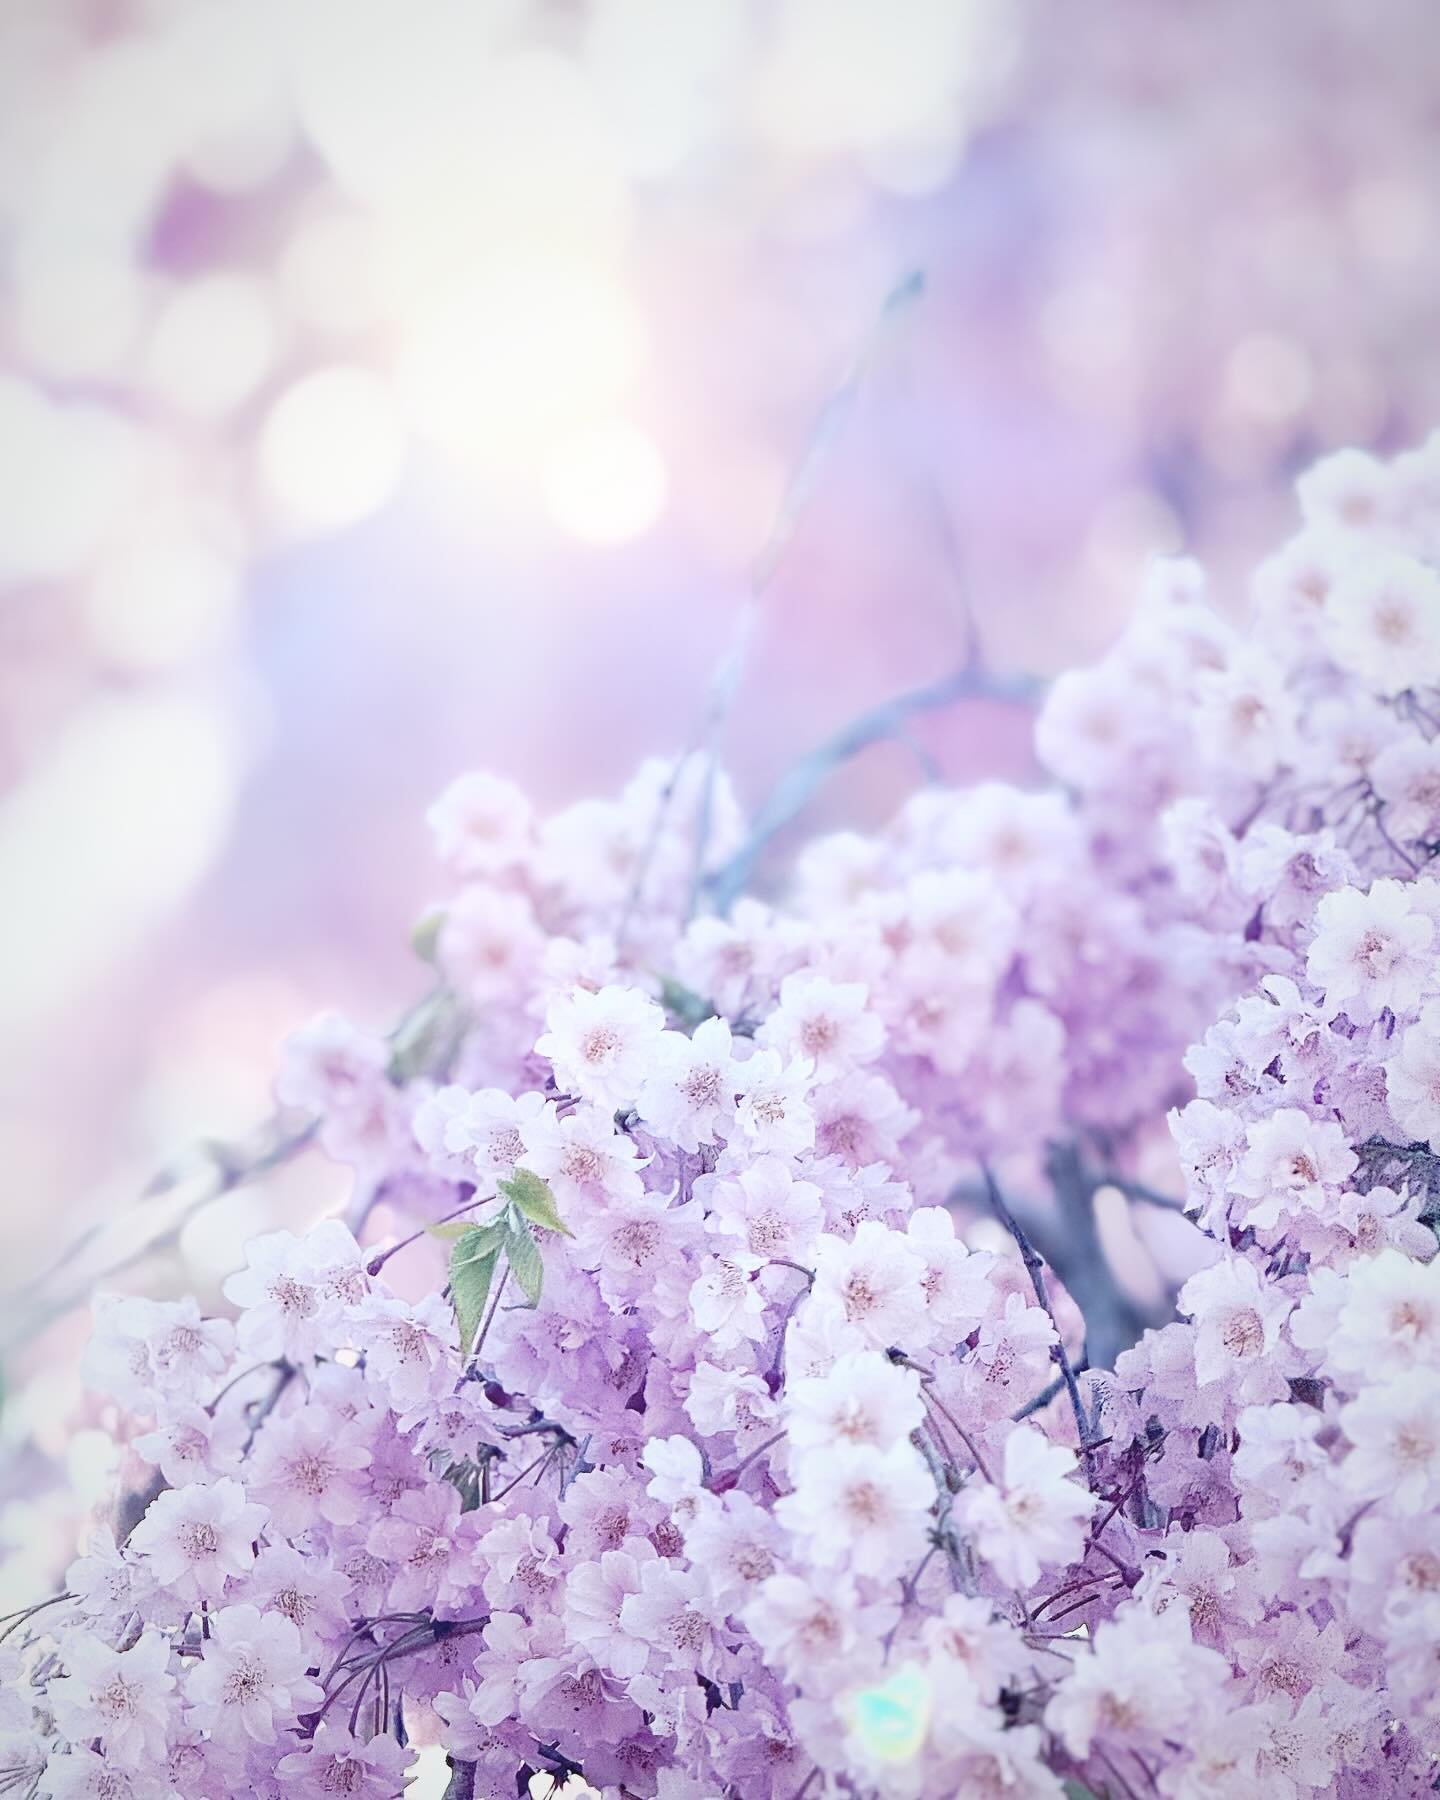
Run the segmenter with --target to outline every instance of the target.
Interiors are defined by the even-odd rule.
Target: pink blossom
[[[592,994],[582,990],[553,1002],[546,1013],[547,1031],[536,1044],[537,1053],[553,1063],[557,1085],[597,1104],[616,1109],[637,1100],[663,1032],[663,1015],[656,1003],[634,989],[612,985]]]
[[[259,1744],[273,1743],[278,1729],[293,1722],[300,1713],[318,1707],[323,1697],[322,1688],[306,1672],[307,1659],[298,1630],[290,1620],[277,1614],[262,1615],[254,1606],[243,1604],[220,1609],[210,1620],[210,1640],[204,1656],[189,1673],[185,1691],[193,1720],[220,1742],[239,1746],[247,1737]]]
[[[1004,1583],[1028,1587],[1038,1579],[1042,1567],[1068,1563],[1078,1556],[1084,1539],[1084,1522],[1095,1511],[1096,1499],[1074,1480],[1077,1459],[1069,1449],[1050,1443],[1036,1428],[1022,1424],[1011,1431],[1005,1441],[1003,1468],[997,1482],[973,1479],[959,1502],[959,1510],[980,1554]]]
[[[48,1692],[60,1730],[75,1744],[96,1740],[110,1761],[134,1770],[165,1754],[171,1725],[172,1693],[175,1688],[170,1645],[159,1632],[144,1632],[130,1648],[117,1650],[95,1638],[76,1632],[64,1648],[65,1674],[51,1683]]]
[[[248,1502],[245,1489],[235,1480],[226,1476],[214,1482],[167,1490],[157,1496],[131,1534],[130,1543],[153,1579],[184,1602],[221,1601],[230,1582],[247,1574],[255,1559],[254,1545],[269,1516],[267,1507]]]

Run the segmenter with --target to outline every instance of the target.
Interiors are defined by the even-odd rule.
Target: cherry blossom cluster
[[[508,1800],[535,1777],[628,1800],[881,1800],[1422,1795],[1440,1770],[1440,1337],[1440,879],[1440,442],[1386,464],[1345,452],[1301,480],[1302,532],[1258,571],[1249,627],[1229,625],[1189,564],[1159,569],[1108,658],[1055,683],[1036,724],[1054,790],[922,791],[876,836],[833,835],[802,851],[782,899],[717,901],[751,842],[735,795],[705,752],[647,764],[624,794],[540,820],[512,784],[468,775],[430,816],[449,890],[415,934],[436,985],[388,1040],[326,1018],[291,1041],[278,1090],[356,1176],[347,1217],[258,1239],[224,1291],[234,1317],[130,1297],[100,1301],[88,1366],[125,1449],[125,1498],[50,1601],[14,1622],[0,1762],[16,1790],[64,1800],[150,1800],[175,1792],[398,1796],[419,1747],[444,1750],[455,1800]],[[1150,1326],[1098,1245],[1096,1187],[1162,1203],[1133,1173],[1169,1114],[1197,1250],[1170,1322]]]

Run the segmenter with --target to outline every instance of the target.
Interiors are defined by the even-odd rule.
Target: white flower
[[[946,963],[951,979],[978,989],[990,986],[1005,972],[1013,957],[1019,932],[1019,916],[996,876],[988,871],[950,869],[921,872],[906,883],[904,920],[913,945],[936,950]]]
[[[1387,697],[1440,682],[1440,576],[1413,558],[1399,552],[1377,550],[1345,566],[1326,600],[1326,638],[1331,653],[1338,665],[1364,682],[1373,692]]]
[[[1006,1680],[1022,1662],[1025,1653],[1014,1625],[997,1617],[991,1602],[983,1597],[956,1593],[948,1596],[938,1612],[925,1620],[920,1627],[920,1639],[930,1656],[963,1671],[985,1700],[994,1701]]]
[[[253,1606],[244,1604],[223,1608],[211,1616],[202,1659],[190,1673],[186,1690],[193,1720],[221,1743],[239,1747],[248,1738],[261,1745],[273,1743],[279,1730],[303,1712],[320,1707],[324,1690],[306,1673],[308,1657],[295,1624],[277,1613],[262,1614]]]
[[[1309,526],[1346,532],[1370,532],[1383,523],[1389,509],[1391,478],[1384,464],[1371,453],[1355,448],[1343,448],[1320,458],[1301,474],[1294,485],[1304,519]]]
[[[690,1379],[684,1403],[686,1414],[705,1437],[733,1431],[739,1439],[759,1431],[771,1432],[777,1410],[776,1403],[763,1376],[756,1372],[726,1367],[701,1359]]]
[[[51,1682],[47,1692],[60,1730],[76,1745],[98,1738],[108,1759],[133,1769],[166,1754],[170,1720],[170,1695],[176,1684],[170,1671],[171,1653],[168,1640],[158,1632],[146,1630],[130,1648],[118,1651],[89,1633],[76,1632],[62,1646],[66,1675]]]
[[[1327,894],[1316,910],[1316,931],[1307,956],[1307,979],[1324,990],[1329,1017],[1343,1010],[1360,1023],[1372,1021],[1385,1007],[1400,1015],[1413,1015],[1426,993],[1434,990],[1437,974],[1432,948],[1435,932],[1433,919],[1415,908],[1412,888],[1398,881],[1381,878],[1365,893],[1351,887]]]
[[[169,1800],[171,1789],[149,1769],[127,1771],[108,1758],[86,1747],[72,1746],[67,1753],[52,1755],[45,1763],[37,1788],[52,1800]],[[28,1774],[28,1765],[18,1757],[13,1760],[18,1774]],[[13,1759],[6,1757],[7,1774]]]
[[[1371,781],[1377,796],[1384,804],[1383,823],[1391,836],[1402,841],[1432,838],[1440,824],[1440,743],[1407,737],[1385,748],[1375,760],[1371,772]]]
[[[351,1800],[391,1800],[404,1789],[412,1753],[392,1736],[382,1733],[362,1741],[328,1719],[322,1719],[313,1738],[279,1760],[275,1772],[284,1792],[347,1796]]]
[[[443,1089],[424,1104],[427,1109],[443,1110],[443,1117],[437,1121],[439,1141],[446,1152],[465,1159],[477,1175],[488,1182],[512,1176],[516,1164],[526,1158],[528,1143],[527,1133],[545,1118],[545,1096],[533,1091],[513,1096],[498,1088],[487,1088],[474,1093],[458,1088]],[[416,1134],[420,1142],[420,1119],[417,1113]]]
[[[1408,1139],[1426,1141],[1432,1150],[1440,1150],[1440,1001],[1431,1001],[1421,1008],[1418,1020],[1403,1032],[1398,1053],[1385,1064],[1386,1101],[1398,1126]]]
[[[904,1235],[875,1220],[864,1220],[849,1241],[830,1234],[822,1235],[815,1248],[816,1281],[812,1294],[816,1299],[833,1294],[841,1303],[845,1319],[879,1349],[900,1346],[924,1333],[926,1264]]]
[[[925,1262],[921,1283],[925,1297],[928,1342],[948,1351],[977,1328],[995,1299],[991,1277],[995,1258],[986,1251],[972,1252],[955,1234],[954,1215],[945,1206],[916,1207],[906,1223],[906,1240]]]
[[[159,1304],[142,1298],[103,1293],[96,1296],[93,1309],[93,1329],[82,1367],[86,1382],[140,1413],[156,1412],[158,1396],[172,1402],[208,1400],[235,1350],[235,1328],[228,1320],[203,1318],[194,1298]]]
[[[794,1378],[786,1384],[787,1434],[792,1449],[798,1453],[822,1452],[836,1445],[863,1445],[883,1452],[905,1442],[925,1418],[917,1372],[898,1366],[878,1350],[842,1355],[824,1376]]]
[[[709,1604],[700,1590],[698,1575],[667,1560],[654,1559],[640,1563],[638,1587],[621,1601],[619,1616],[620,1631],[647,1647],[647,1659],[653,1667],[704,1668],[711,1660],[712,1630],[716,1620],[711,1617]]]
[[[1199,1384],[1240,1379],[1248,1365],[1260,1364],[1272,1355],[1293,1303],[1277,1287],[1262,1282],[1254,1264],[1240,1257],[1223,1257],[1191,1277],[1181,1289],[1177,1302],[1178,1311],[1195,1319],[1194,1367]]]
[[[845,1567],[860,1575],[881,1576],[897,1573],[923,1553],[926,1529],[936,1501],[935,1485],[918,1451],[904,1440],[882,1451],[867,1443],[842,1442],[809,1451],[802,1464],[797,1490],[775,1502],[776,1517],[795,1535],[809,1561],[824,1567]]]
[[[1166,859],[1174,871],[1181,892],[1195,906],[1209,911],[1220,908],[1232,913],[1242,904],[1236,883],[1242,848],[1214,804],[1206,799],[1191,796],[1172,803],[1161,816],[1160,826]]]
[[[373,1295],[362,1319],[364,1345],[369,1373],[386,1389],[392,1403],[402,1414],[452,1391],[456,1376],[456,1324],[450,1307],[436,1294],[430,1294],[413,1304],[390,1295]]]
[[[1264,1510],[1256,1503],[1263,1500],[1272,1511],[1290,1506],[1297,1486],[1314,1470],[1325,1465],[1326,1455],[1317,1443],[1323,1418],[1317,1411],[1287,1402],[1243,1408],[1237,1417],[1238,1445],[1232,1455],[1232,1471],[1247,1517]]]
[[[241,1596],[264,1612],[276,1611],[293,1622],[308,1643],[319,1637],[343,1637],[349,1631],[347,1604],[352,1589],[348,1578],[330,1566],[329,1560],[309,1548],[304,1554],[287,1544],[272,1544],[261,1550]]]
[[[65,1588],[77,1597],[78,1609],[90,1616],[120,1618],[132,1609],[138,1592],[151,1585],[140,1561],[131,1553],[118,1547],[113,1532],[109,1527],[100,1527],[92,1532],[83,1554],[70,1564],[65,1573]]]
[[[881,1075],[863,1070],[854,1072],[818,1087],[811,1102],[816,1122],[816,1155],[837,1156],[854,1169],[898,1162],[900,1143],[921,1119],[917,1110],[906,1105],[891,1082]]]
[[[337,1525],[355,1524],[361,1514],[362,1492],[355,1476],[371,1463],[370,1451],[356,1440],[354,1428],[317,1406],[268,1421],[255,1447],[252,1486],[269,1507],[274,1528],[290,1537],[321,1522]]]
[[[330,1219],[315,1225],[302,1239],[282,1230],[251,1240],[246,1246],[247,1268],[229,1277],[223,1287],[225,1297],[244,1310],[237,1331],[242,1352],[261,1361],[284,1358],[297,1365],[348,1341],[346,1311],[364,1298],[369,1289],[362,1254],[351,1232],[340,1220]]]
[[[737,1126],[753,1151],[762,1154],[796,1155],[812,1147],[815,1137],[815,1118],[807,1098],[814,1084],[814,1065],[806,1058],[794,1058],[787,1065],[775,1050],[757,1049],[737,1068]]]
[[[1188,1609],[1174,1605],[1157,1614],[1132,1601],[1114,1618],[1097,1626],[1088,1652],[1078,1651],[1073,1669],[1045,1710],[1045,1722],[1075,1757],[1087,1756],[1096,1738],[1135,1742],[1188,1734],[1188,1728],[1208,1696],[1217,1696],[1232,1674],[1225,1656],[1192,1641]]]
[[[1418,1514],[1440,1504],[1440,1371],[1426,1368],[1368,1388],[1340,1411],[1340,1425],[1353,1449],[1342,1465],[1342,1478],[1353,1493],[1361,1499],[1380,1499],[1404,1517]]]
[[[1339,530],[1313,525],[1299,533],[1258,566],[1251,581],[1259,640],[1290,658],[1297,650],[1309,654],[1318,648],[1324,621],[1324,605],[1343,566],[1357,555],[1355,540]]]
[[[1077,1466],[1073,1451],[1052,1443],[1034,1426],[1019,1425],[1006,1438],[1002,1476],[998,1483],[974,1479],[957,1501],[957,1511],[978,1552],[1005,1584],[1028,1589],[1038,1578],[1043,1567],[1067,1564],[1081,1555],[1085,1539],[1084,1522],[1095,1509],[1096,1499],[1072,1478]]]
[[[165,1480],[174,1488],[192,1481],[213,1479],[238,1457],[247,1432],[241,1418],[231,1411],[214,1415],[194,1403],[181,1403],[166,1410],[155,1430],[134,1439],[134,1449],[148,1461],[158,1465]]]
[[[591,1208],[567,1213],[575,1225],[574,1253],[583,1267],[594,1272],[605,1302],[617,1310],[644,1297],[654,1297],[663,1284],[677,1286],[682,1295],[694,1285],[693,1266],[685,1254],[698,1233],[699,1223],[695,1207],[667,1207],[664,1195],[642,1190]],[[715,1270],[716,1283],[706,1291],[717,1308],[727,1299],[747,1311],[753,1303],[736,1293],[731,1277]]]
[[[1005,1293],[1002,1306],[982,1319],[973,1349],[965,1356],[959,1367],[958,1380],[968,1403],[990,1417],[1009,1412],[1054,1370],[1050,1350],[1058,1338],[1049,1311],[1028,1301],[1019,1290]]]
[[[1364,1618],[1379,1617],[1391,1625],[1408,1618],[1433,1616],[1440,1597],[1440,1544],[1431,1515],[1399,1520],[1370,1513],[1356,1524],[1349,1564],[1353,1615]]]
[[[1309,922],[1320,899],[1330,891],[1354,881],[1357,869],[1352,857],[1338,845],[1330,830],[1300,835],[1273,824],[1261,824],[1249,831],[1238,848],[1241,885],[1252,904],[1263,906],[1265,923],[1278,928]],[[1260,986],[1283,979],[1274,976]]]
[[[530,901],[522,894],[480,882],[465,888],[446,910],[436,943],[437,959],[453,986],[478,1007],[516,1004],[525,996],[538,968],[545,940]]]
[[[704,914],[691,922],[675,949],[676,974],[692,989],[710,999],[721,1013],[738,1019],[778,979],[781,971],[794,967],[807,935],[799,921],[781,917],[773,908],[749,896],[740,897],[726,919]]]
[[[703,1509],[685,1530],[685,1551],[694,1568],[699,1571],[718,1610],[732,1614],[755,1595],[759,1585],[775,1573],[780,1559],[780,1533],[773,1515],[743,1492],[732,1491]]]
[[[1353,1264],[1348,1271],[1345,1299],[1325,1348],[1327,1365],[1346,1376],[1373,1379],[1378,1373],[1396,1377],[1413,1368],[1440,1366],[1440,1260],[1423,1263],[1393,1248]]]
[[[712,1233],[736,1243],[745,1254],[760,1263],[779,1258],[803,1264],[810,1253],[823,1218],[822,1193],[814,1183],[794,1180],[789,1164],[777,1157],[761,1157],[742,1169],[737,1176],[717,1177],[709,1189],[707,1227]]]
[[[567,1217],[570,1202],[589,1203],[592,1208],[606,1207],[620,1200],[640,1200],[646,1195],[639,1172],[643,1165],[631,1135],[617,1131],[612,1113],[597,1105],[581,1105],[561,1117],[550,1105],[526,1122],[524,1166],[548,1182]]]
[[[886,1615],[879,1609],[862,1605],[851,1578],[828,1571],[822,1575],[803,1575],[786,1571],[766,1579],[755,1599],[744,1609],[744,1621],[770,1664],[777,1665],[790,1680],[808,1679],[820,1671],[853,1671],[857,1646],[879,1643]]]
[[[318,1114],[358,1114],[368,1112],[384,1079],[389,1054],[383,1040],[366,1033],[337,1012],[325,1012],[290,1034],[283,1045],[281,1068],[274,1084],[277,1097],[283,1104]]]
[[[1201,672],[1196,681],[1195,731],[1206,754],[1222,768],[1236,768],[1258,780],[1269,780],[1281,766],[1294,760],[1297,705],[1285,689],[1284,668],[1257,648],[1235,652],[1223,670]]]
[[[778,1052],[785,1062],[802,1057],[812,1062],[818,1079],[831,1079],[877,1057],[884,1045],[885,1032],[882,1020],[867,1008],[867,989],[863,983],[836,982],[817,975],[799,974],[787,976],[781,985],[779,1003],[756,1033],[760,1045]]]
[[[228,1582],[246,1574],[255,1560],[255,1541],[268,1520],[268,1508],[248,1501],[242,1484],[227,1477],[213,1483],[166,1490],[153,1501],[131,1535],[130,1544],[159,1584],[174,1591],[177,1597],[192,1604],[221,1601]]]
[[[650,1071],[639,1090],[638,1111],[650,1130],[693,1153],[703,1145],[730,1138],[734,1130],[735,1098],[739,1085],[739,1067],[733,1059],[731,1028],[724,1018],[714,1017],[701,1021],[690,1038],[679,1032],[665,1030],[653,1047]]]
[[[437,856],[450,872],[463,879],[499,873],[523,862],[532,849],[532,807],[517,786],[492,774],[477,771],[458,778],[432,803],[425,816],[434,837]]]
[[[652,1438],[646,1444],[640,1460],[651,1475],[646,1490],[649,1496],[667,1507],[675,1507],[684,1502],[691,1504],[704,1487],[704,1469],[700,1451],[692,1440],[679,1434],[664,1438]]]
[[[611,985],[594,994],[581,989],[551,1002],[546,1014],[547,1031],[536,1043],[537,1052],[552,1062],[558,1086],[613,1110],[633,1103],[652,1067],[654,1054],[664,1028],[664,1015],[658,1004],[636,989]]]
[[[1316,1120],[1299,1108],[1282,1108],[1248,1127],[1246,1151],[1232,1183],[1232,1190],[1250,1202],[1244,1210],[1245,1221],[1262,1230],[1275,1225],[1286,1212],[1315,1206],[1324,1200],[1326,1191],[1339,1191],[1358,1164],[1342,1129],[1331,1120]]]
[[[697,1330],[704,1334],[719,1353],[734,1349],[747,1340],[759,1342],[767,1335],[764,1317],[765,1295],[746,1263],[708,1255],[690,1290],[690,1313]]]
[[[1036,719],[1034,739],[1037,756],[1058,778],[1087,793],[1113,785],[1134,771],[1136,745],[1142,741],[1148,726],[1137,713],[1135,686],[1123,670],[1113,663],[1103,663],[1093,668],[1065,670],[1050,686]]]

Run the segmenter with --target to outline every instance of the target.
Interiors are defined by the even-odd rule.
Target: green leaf
[[[540,1227],[568,1236],[573,1235],[561,1219],[548,1184],[528,1170],[518,1167],[512,1177],[497,1184],[500,1192],[529,1220]]]
[[[461,1239],[469,1232],[476,1229],[472,1221],[461,1220],[448,1220],[427,1225],[424,1229],[427,1234],[435,1238],[448,1241]]]
[[[520,1221],[510,1231],[506,1239],[506,1252],[510,1270],[531,1306],[538,1304],[543,1282],[543,1263],[539,1249],[528,1227]]]
[[[477,1510],[481,1503],[479,1470],[471,1459],[463,1459],[445,1469],[442,1479],[454,1486],[461,1497],[461,1513]]]
[[[1064,1781],[1064,1789],[1067,1800],[1097,1800],[1094,1791],[1078,1780],[1071,1778]]]
[[[461,998],[442,986],[421,1001],[403,1018],[390,1037],[390,1058],[387,1073],[393,1083],[402,1084],[421,1074],[442,1078],[452,1062],[470,1020]]]
[[[447,916],[443,908],[433,908],[420,918],[411,932],[410,942],[415,954],[423,961],[433,965],[436,961],[439,936]]]
[[[691,1028],[716,1014],[713,1004],[698,993],[672,977],[667,976],[662,979],[661,1003],[670,1014]]]
[[[466,1255],[466,1240],[457,1241],[452,1254],[450,1269],[450,1284],[457,1320],[462,1358],[468,1357],[482,1320],[499,1254],[498,1248],[492,1248],[479,1255]]]
[[[503,1248],[506,1234],[506,1225],[501,1219],[480,1226],[472,1225],[455,1241],[451,1261],[452,1274],[456,1264],[478,1260]]]

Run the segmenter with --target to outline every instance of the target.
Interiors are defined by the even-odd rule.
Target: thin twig
[[[790,475],[768,535],[751,569],[747,591],[738,612],[731,640],[712,678],[702,718],[666,781],[626,896],[616,934],[617,948],[623,951],[680,778],[691,757],[703,751],[706,761],[696,818],[692,873],[685,920],[692,918],[706,889],[705,871],[721,742],[764,600],[852,412],[886,336],[924,290],[924,274],[914,270],[890,291],[837,387],[825,398]]]
[[[448,1223],[479,1206],[495,1196],[475,1194],[472,1189],[472,1197],[460,1205],[374,1256],[367,1265],[367,1272],[372,1278],[377,1276],[387,1261],[431,1232],[435,1225]]]
[[[1185,1202],[1128,1176],[1105,1170],[1088,1177],[1095,1188],[1112,1187],[1120,1191],[1125,1197],[1157,1208],[1184,1213]]]
[[[993,1486],[995,1482],[982,1454],[971,1435],[933,1391],[930,1385],[933,1378],[906,1357],[901,1365],[916,1370],[921,1376],[922,1401],[935,1409],[957,1434],[970,1454],[979,1472],[986,1482]]]
[[[257,1135],[264,1147],[248,1159],[229,1145],[210,1146],[204,1151],[207,1182],[161,1229],[112,1262],[84,1276],[52,1298],[44,1294],[45,1287],[84,1255],[114,1219],[87,1228],[61,1254],[26,1286],[25,1293],[37,1296],[32,1303],[16,1305],[0,1344],[5,1350],[28,1340],[53,1321],[86,1302],[99,1284],[114,1279],[158,1252],[176,1245],[186,1224],[209,1205],[268,1174],[308,1146],[317,1131],[317,1121],[307,1121],[303,1128],[286,1130],[284,1117],[276,1114]],[[183,1177],[166,1172],[154,1179],[125,1218],[148,1209],[152,1202],[178,1185]]]
[[[717,1475],[709,1485],[717,1492],[728,1492],[737,1485],[740,1475],[759,1458],[784,1440],[786,1433],[781,1430],[749,1451],[733,1469]]]
[[[1043,1273],[1044,1265],[1018,1221],[1011,1212],[988,1164],[982,1164],[982,1172],[992,1208],[1000,1222],[1015,1240],[1038,1302],[1049,1318],[1057,1338],[1049,1353],[1057,1365],[1072,1407],[1082,1453],[1086,1459],[1087,1479],[1094,1480],[1090,1464],[1094,1453],[1089,1426],[1075,1374],[1049,1296]]]
[[[968,656],[964,665],[938,681],[895,696],[861,714],[795,764],[777,784],[758,811],[745,844],[709,879],[708,890],[712,905],[723,914],[749,883],[758,860],[771,841],[803,811],[817,791],[836,769],[872,744],[893,739],[912,717],[969,699],[990,699],[1011,704],[1031,704],[1041,692],[1041,683],[1026,675],[999,676],[973,666]]]
[[[501,1271],[489,1304],[488,1310],[482,1322],[470,1353],[470,1360],[472,1364],[477,1358],[496,1315],[510,1272],[508,1261]]]
[[[1020,1422],[1046,1407],[1065,1386],[1063,1375],[1057,1375],[1044,1389],[1012,1414],[1011,1418],[1013,1422]]]

